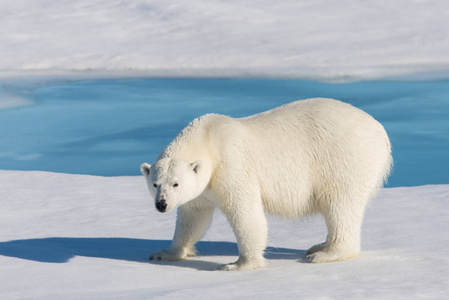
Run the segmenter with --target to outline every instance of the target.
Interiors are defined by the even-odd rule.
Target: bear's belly
[[[262,196],[262,203],[264,207],[265,212],[271,215],[294,219],[301,218],[316,213],[316,210],[313,206],[313,201],[310,197],[306,197],[303,195],[290,196],[286,195],[279,195],[278,197],[270,196]]]
[[[273,166],[270,171],[263,171],[259,172],[260,187],[262,203],[266,212],[272,215],[297,219],[314,213],[313,202],[310,181],[306,172],[302,173],[300,168],[282,168],[276,172],[272,172],[275,167]]]

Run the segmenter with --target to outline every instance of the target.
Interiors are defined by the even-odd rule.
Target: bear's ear
[[[198,172],[201,168],[203,163],[202,162],[201,160],[198,160],[196,161],[191,164],[192,169],[195,173],[199,173]]]
[[[152,166],[147,163],[143,163],[140,167],[141,172],[145,177],[149,176],[150,171],[151,167]]]

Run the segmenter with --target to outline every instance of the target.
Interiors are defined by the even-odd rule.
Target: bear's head
[[[141,173],[145,176],[150,193],[154,199],[157,210],[161,212],[168,212],[187,202],[196,198],[203,192],[207,185],[208,180],[204,181],[204,167],[202,161],[188,162],[182,159],[163,158],[158,160],[152,165],[145,163],[141,165]]]

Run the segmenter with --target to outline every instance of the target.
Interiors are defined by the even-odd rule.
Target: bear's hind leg
[[[306,257],[309,262],[320,263],[346,260],[358,256],[360,252],[361,234],[361,229],[365,207],[364,205],[359,205],[355,208],[353,204],[344,206],[346,205],[335,206],[323,213],[328,230],[328,234],[327,241],[322,244],[316,245],[309,249]]]

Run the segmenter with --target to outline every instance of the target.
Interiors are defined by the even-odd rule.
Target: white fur
[[[162,260],[179,260],[195,254],[194,244],[203,236],[210,224],[214,208],[218,207],[226,216],[234,231],[239,249],[239,259],[234,263],[222,266],[220,270],[253,269],[265,266],[263,252],[267,244],[267,224],[265,212],[283,217],[296,218],[316,214],[323,214],[328,230],[327,242],[308,249],[307,259],[312,262],[328,262],[348,259],[359,255],[361,229],[364,211],[369,200],[387,178],[392,163],[390,142],[383,126],[369,115],[350,105],[336,100],[319,98],[298,101],[249,117],[237,119],[215,114],[206,115],[192,121],[161,153],[153,166],[143,164],[141,169],[146,178],[150,192],[157,201],[162,195],[167,202],[167,212],[179,207],[176,228],[173,241],[169,249],[153,254],[149,259]]]

